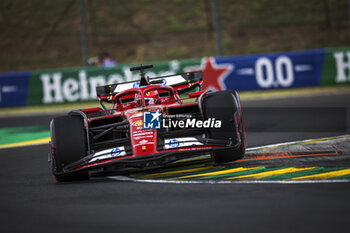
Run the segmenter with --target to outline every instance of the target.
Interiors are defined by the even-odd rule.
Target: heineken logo
[[[40,77],[42,83],[43,91],[43,103],[47,104],[50,103],[70,102],[92,100],[97,98],[96,91],[96,87],[105,85],[108,83],[116,83],[126,81],[125,78],[118,74],[112,74],[107,78],[102,75],[87,77],[86,71],[83,70],[78,73],[78,78],[62,78],[62,73],[58,73],[42,74]]]
[[[84,101],[97,100],[96,87],[109,84],[120,83],[128,81],[139,80],[140,77],[138,73],[132,73],[127,65],[120,69],[114,70],[110,69],[102,70],[97,74],[91,75],[87,70],[83,70],[72,72],[57,72],[41,73],[39,77],[41,82],[43,95],[42,100],[44,104]],[[165,67],[163,65],[163,70],[145,72],[147,76],[152,77],[162,76],[174,74],[182,71],[179,66],[179,61],[172,61]],[[165,71],[164,68],[167,68]]]

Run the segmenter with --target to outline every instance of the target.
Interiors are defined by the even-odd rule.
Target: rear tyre
[[[242,115],[238,95],[235,91],[228,90],[224,91],[210,93],[203,99],[202,106],[203,111],[205,119],[214,118],[222,121],[221,128],[210,128],[206,131],[209,138],[218,139],[231,139],[233,143],[237,143],[239,136],[241,142],[240,146],[236,149],[231,149],[229,150],[212,152],[211,155],[214,162],[218,163],[222,163],[231,162],[240,159],[244,156],[245,150],[245,134]],[[236,131],[240,132],[238,138]],[[237,122],[237,126],[236,127],[235,118]]]
[[[53,172],[62,172],[64,166],[79,160],[87,155],[87,143],[86,132],[84,128],[84,122],[80,117],[76,116],[64,116],[60,117],[57,117],[52,120],[50,126],[51,130],[52,150],[52,164]],[[89,179],[89,175],[87,171],[69,174],[56,175],[56,180],[60,182],[72,181],[81,180],[85,180]]]

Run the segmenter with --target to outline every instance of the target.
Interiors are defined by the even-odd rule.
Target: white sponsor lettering
[[[18,88],[17,86],[3,86],[1,87],[0,85],[0,104],[2,100],[2,93],[5,93],[3,94],[8,93],[15,92],[19,89]]]
[[[88,87],[87,76],[85,71],[83,70],[79,72],[80,91],[80,96],[81,100],[88,100],[89,98]]]
[[[291,61],[290,58],[289,58],[285,56],[282,56],[278,57],[275,64],[276,66],[276,75],[278,84],[282,86],[283,87],[288,87],[292,85],[294,79],[293,66]],[[283,70],[283,66],[285,69],[285,74],[284,76]]]
[[[204,121],[195,119],[177,120],[172,120],[171,118],[167,121],[164,119],[162,120],[163,124],[162,128],[177,128],[175,127],[184,128],[191,128],[189,127],[195,128],[193,127],[200,128],[221,128],[221,124],[222,124],[221,120],[217,120],[214,118],[210,118]]]
[[[121,75],[117,74],[113,74],[111,75],[110,76],[108,82],[108,84],[112,84],[124,82],[124,79]]]
[[[90,77],[89,81],[87,76],[86,71],[82,70],[78,73],[78,78],[71,77],[67,79],[62,79],[62,73],[44,74],[41,75],[40,78],[42,82],[43,90],[43,103],[57,103],[67,101],[71,102],[81,100],[91,100],[97,98],[96,93],[96,86],[101,86],[106,85],[106,81],[104,76],[100,75],[101,76]],[[113,74],[109,76],[108,83],[123,82],[123,77],[117,74]]]
[[[130,71],[128,67],[124,66],[122,69],[122,74],[114,73],[107,76],[102,75],[94,76],[88,76],[87,71],[81,70],[78,72],[77,77],[71,76],[73,77],[66,78],[62,72],[48,73],[41,73],[40,78],[43,89],[43,98],[42,100],[45,104],[77,101],[81,100],[83,101],[96,99],[96,86],[102,86],[108,84],[120,83],[140,79],[139,73]],[[157,73],[147,72],[147,75],[154,77],[158,77],[173,74],[179,69],[179,62],[175,60],[169,63],[169,71],[160,71]],[[163,79],[165,85],[170,85],[187,81],[180,75]],[[131,88],[138,82],[136,80],[134,83],[119,85],[115,91],[118,92]]]
[[[77,101],[79,98],[79,94],[78,92],[79,86],[78,82],[74,79],[70,78],[71,79],[67,79],[63,84],[63,92],[65,99],[69,101],[70,102]]]
[[[103,76],[98,76],[94,77],[91,77],[89,81],[90,85],[90,94],[91,92],[90,96],[93,98],[97,98],[96,89],[97,86],[102,86],[106,85],[106,84],[105,80]]]
[[[312,65],[304,64],[300,64],[302,65],[295,65],[294,70],[297,72],[302,72],[309,71],[313,69]]]
[[[339,83],[343,83],[347,81],[348,79],[350,82],[350,75],[346,76],[346,70],[348,70],[348,75],[350,72],[350,52],[346,52],[346,60],[348,61],[344,61],[344,57],[345,57],[343,52],[336,52],[338,53],[334,53],[333,56],[335,58],[336,62],[336,67],[337,71],[336,82]]]
[[[152,135],[142,135],[144,136],[139,137],[141,136],[134,137],[135,140],[138,140],[146,138],[154,138],[154,136]]]
[[[256,79],[257,83],[261,88],[282,87],[289,87],[293,84],[294,80],[293,66],[292,62],[290,58],[286,56],[277,56],[274,66],[270,59],[266,57],[262,57],[257,60],[255,65],[256,75]],[[273,71],[275,67],[275,72]]]
[[[237,72],[239,75],[253,75],[254,73],[254,69],[252,68],[241,68],[243,69],[238,69]]]
[[[152,131],[146,132],[142,132],[142,130],[138,130],[140,131],[135,131],[133,134],[133,136],[137,136],[150,135],[152,134],[153,136],[153,132]]]
[[[174,60],[170,62],[170,67],[173,72],[175,72],[179,70],[180,66],[180,62],[178,60]]]
[[[63,102],[63,97],[61,91],[61,77],[62,79],[61,73],[54,73],[52,76],[52,77],[48,74],[44,74],[40,77],[42,81],[43,85],[43,94],[44,94],[43,98],[43,102],[46,103],[59,102]]]
[[[7,93],[16,92],[18,89],[18,87],[13,85],[14,86],[2,86],[2,91],[3,93]]]
[[[263,57],[258,59],[255,65],[256,75],[256,80],[259,86],[263,88],[268,88],[272,86],[273,84],[273,68],[270,59]],[[264,75],[264,68],[266,71],[266,75]]]
[[[130,71],[130,67],[123,67],[123,71],[125,76],[126,81],[138,80],[140,79],[140,75],[135,72],[134,73]]]

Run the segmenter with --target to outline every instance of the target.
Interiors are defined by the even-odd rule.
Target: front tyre
[[[78,116],[63,116],[55,118],[51,121],[50,126],[52,146],[52,168],[57,181],[61,182],[81,180],[85,180],[89,179],[88,172],[84,171],[84,172],[71,173],[56,175],[55,174],[63,171],[64,166],[77,161],[81,159],[87,155],[87,144],[86,131],[85,131],[83,119]]]
[[[231,139],[233,143],[237,143],[240,139],[240,144],[237,149],[233,149],[222,151],[217,151],[211,153],[213,161],[217,163],[222,163],[231,162],[240,159],[244,156],[245,150],[245,132],[243,123],[243,119],[240,102],[238,95],[236,91],[228,90],[224,91],[208,93],[203,99],[202,104],[203,113],[205,119],[214,118],[222,121],[221,128],[209,128],[207,132],[207,137],[214,139]]]

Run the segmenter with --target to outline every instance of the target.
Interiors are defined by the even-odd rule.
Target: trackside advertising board
[[[345,48],[338,48],[328,49],[324,56],[323,63],[323,67],[321,79],[321,84],[322,86],[342,84],[350,83],[350,46]]]
[[[15,73],[4,73],[0,74],[0,107],[10,107],[25,106],[27,103],[29,80],[30,82],[31,73],[29,72],[17,72]]]
[[[204,79],[203,90],[217,90],[232,89],[240,91],[251,90],[264,90],[303,87],[325,85],[350,84],[350,47],[340,48],[324,49],[243,56],[219,57],[205,57],[200,59],[176,60],[165,62],[153,62],[154,68],[146,72],[147,76],[154,77],[197,70],[202,70]],[[66,103],[97,100],[95,87],[112,83],[117,83],[139,79],[139,72],[130,72],[129,68],[136,64],[123,64],[112,68],[88,67],[9,73],[0,73],[0,107],[4,107]]]
[[[80,68],[50,71],[37,71],[32,73],[29,87],[28,100],[27,105],[33,105],[76,102],[97,100],[96,90],[96,86],[101,86],[109,84],[118,83],[140,79],[140,72],[131,72],[129,68],[133,65],[119,65],[121,66],[110,68]],[[200,63],[200,59],[194,59],[196,60],[176,61],[153,63],[155,68],[146,71],[146,76],[153,77],[183,72],[186,68]]]

